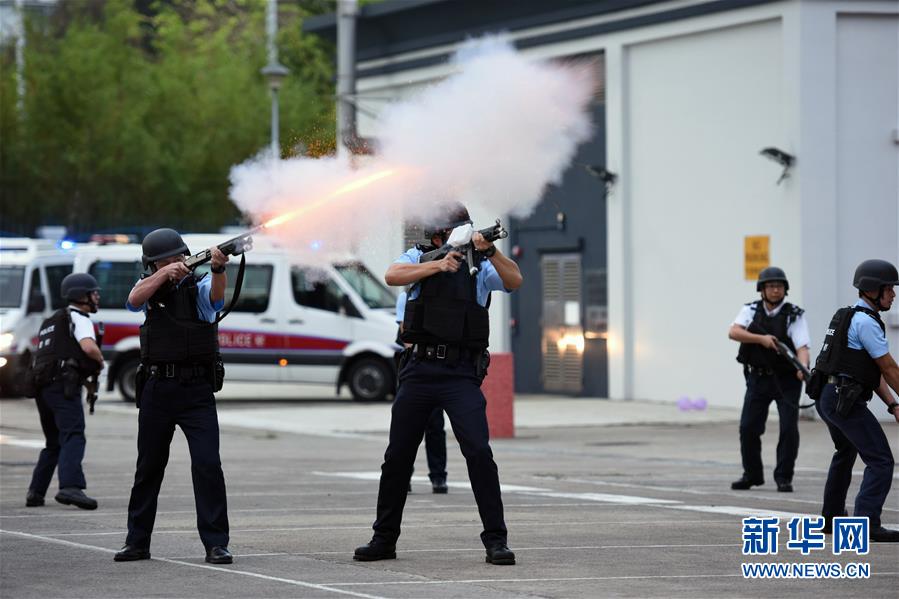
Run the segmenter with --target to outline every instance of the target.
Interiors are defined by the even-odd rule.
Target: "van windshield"
[[[359,295],[369,308],[377,309],[382,308],[395,309],[396,297],[359,262],[336,264],[335,268],[341,275]]]
[[[12,308],[19,307],[22,302],[22,292],[25,273],[25,266],[0,266],[0,308]]]

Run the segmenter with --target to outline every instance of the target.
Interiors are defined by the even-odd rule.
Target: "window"
[[[0,308],[16,308],[22,305],[22,295],[25,272],[25,267],[21,266],[0,266]]]
[[[244,277],[238,301],[233,308],[234,312],[262,313],[268,309],[273,269],[272,265],[246,264]],[[234,291],[234,287],[239,269],[239,264],[230,264],[226,264],[227,284],[225,298],[225,309],[229,305]],[[197,268],[195,272],[199,276],[209,273],[210,264],[206,263]]]
[[[98,260],[91,264],[88,271],[97,281],[101,289],[100,309],[124,309],[126,304],[129,293],[139,279],[143,270],[141,263],[137,261],[118,261]]]
[[[57,310],[66,306],[67,302],[61,295],[61,281],[68,275],[72,273],[73,269],[72,265],[65,265],[51,265],[45,267],[45,273],[47,278],[48,288],[51,300],[50,304],[53,310]]]
[[[41,288],[40,273],[39,268],[34,268],[31,272],[31,278],[29,286],[29,291],[28,302],[31,303],[32,298],[38,298],[45,299]]]
[[[294,298],[297,304],[311,308],[335,312],[340,312],[345,306],[345,295],[324,270],[316,268],[294,266],[291,270],[291,279]]]
[[[374,309],[383,308],[394,309],[396,302],[396,297],[360,263],[348,263],[334,266],[336,269],[369,307]]]

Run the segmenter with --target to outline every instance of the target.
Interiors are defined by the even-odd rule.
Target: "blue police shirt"
[[[490,292],[497,291],[510,292],[504,286],[501,278],[493,265],[489,261],[485,260],[481,264],[480,270],[477,274],[477,301],[482,306],[486,306]],[[393,262],[397,264],[418,264],[421,256],[424,252],[417,248],[411,248]],[[408,299],[415,299],[420,294],[420,286],[416,284],[409,290]],[[405,299],[403,306],[405,308]]]
[[[213,322],[217,316],[217,312],[223,309],[224,305],[224,299],[212,303],[210,299],[211,283],[211,277],[205,274],[197,283],[198,290],[197,309],[199,319],[208,322]],[[133,312],[146,311],[146,303],[138,307],[132,306],[126,299],[126,309]]]
[[[404,314],[407,298],[407,293],[404,291],[398,295],[396,303],[395,320],[397,324],[401,324],[404,320]]]
[[[889,345],[884,332],[876,321],[867,314],[860,312],[853,314],[848,331],[848,348],[857,350],[863,349],[874,359],[880,358],[889,352]],[[864,300],[861,299],[854,305],[870,309],[870,307]]]

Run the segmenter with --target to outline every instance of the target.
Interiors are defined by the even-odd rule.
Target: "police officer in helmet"
[[[97,509],[97,501],[84,493],[86,482],[81,464],[86,448],[84,411],[81,402],[82,384],[87,377],[103,369],[103,359],[89,315],[99,310],[100,288],[94,277],[85,273],[67,275],[61,282],[61,296],[69,302],[67,307],[59,310],[41,324],[33,365],[37,407],[45,440],[45,448],[41,451],[26,497],[26,507],[44,506],[44,497],[54,472],[58,468],[59,491],[54,498],[57,502],[89,510]]]
[[[774,478],[779,492],[793,492],[792,481],[799,444],[798,416],[799,400],[802,388],[802,375],[778,350],[778,341],[787,345],[807,367],[809,360],[809,335],[803,309],[784,300],[790,288],[784,270],[773,266],[761,270],[756,285],[762,299],[744,305],[729,329],[729,338],[740,343],[737,359],[743,366],[746,389],[740,423],[740,441],[743,475],[730,486],[734,490],[745,490],[764,483],[764,473],[761,456],[761,436],[764,432],[770,403],[776,401],[779,419],[779,437],[776,451],[777,463],[774,470]]]
[[[229,260],[217,247],[211,248],[211,276],[197,277],[183,262],[190,252],[179,234],[172,229],[162,228],[150,232],[142,242],[143,264],[151,273],[139,281],[130,292],[126,306],[130,311],[144,311],[146,319],[141,328],[141,369],[147,376],[145,383],[138,381],[139,415],[137,467],[128,508],[128,532],[125,546],[114,556],[115,562],[150,559],[150,541],[156,514],[157,501],[176,425],[182,429],[189,446],[199,534],[206,550],[206,562],[218,564],[231,563],[225,484],[219,453],[219,432],[214,394],[221,382],[217,371],[218,347],[216,315],[223,308],[226,285],[225,263]]]
[[[404,314],[402,340],[412,346],[405,350],[399,369],[399,386],[393,406],[388,448],[384,457],[372,541],[355,549],[354,560],[369,561],[395,558],[407,488],[417,450],[428,420],[436,408],[441,408],[448,416],[466,461],[470,480],[483,526],[481,539],[486,549],[486,562],[498,565],[515,564],[515,555],[508,547],[497,468],[489,445],[485,398],[479,389],[489,361],[487,352],[489,329],[487,306],[490,292],[516,290],[523,281],[516,263],[501,254],[494,245],[476,232],[472,239],[479,271],[471,276],[460,252],[451,251],[442,259],[420,264],[420,257],[429,247],[414,247],[401,256],[386,271],[385,280],[391,286],[411,285]],[[443,246],[452,227],[471,222],[464,205],[448,206],[443,221],[426,232],[435,247]]]
[[[827,425],[835,447],[825,486],[822,513],[826,519],[825,532],[832,532],[832,518],[847,515],[845,503],[856,457],[860,455],[866,467],[854,507],[854,516],[869,518],[870,540],[877,542],[899,542],[899,531],[883,528],[881,521],[881,512],[891,486],[894,474],[894,458],[883,428],[866,406],[875,392],[887,406],[889,413],[899,423],[899,406],[889,388],[899,395],[899,367],[890,353],[884,325],[879,313],[889,310],[896,296],[894,286],[899,285],[899,276],[896,266],[886,261],[873,259],[862,262],[855,271],[853,284],[858,290],[859,300],[853,307],[838,310],[831,322],[821,354],[816,361],[816,371],[819,367],[827,369],[826,383],[816,404],[817,410]]]

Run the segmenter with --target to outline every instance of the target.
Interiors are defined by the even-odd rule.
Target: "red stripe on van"
[[[350,341],[309,336],[272,334],[259,331],[231,330],[219,330],[219,344],[222,349],[315,350],[340,350],[348,345]],[[139,325],[133,324],[110,323],[105,325],[105,332],[103,342],[104,348],[109,349],[124,338],[139,336]]]

